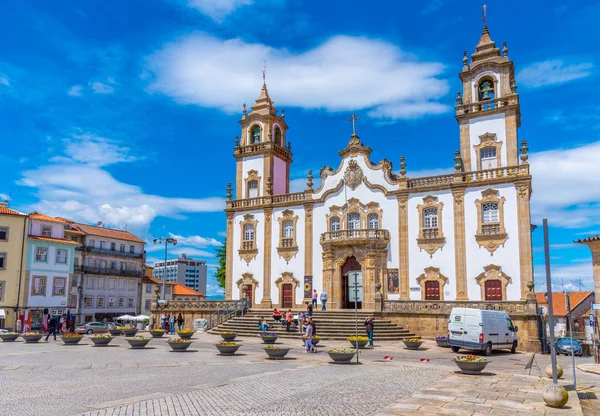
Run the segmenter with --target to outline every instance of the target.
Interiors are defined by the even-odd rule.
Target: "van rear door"
[[[449,344],[453,346],[464,347],[465,313],[465,308],[453,308],[448,326],[449,334]]]

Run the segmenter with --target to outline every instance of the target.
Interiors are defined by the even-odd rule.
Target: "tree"
[[[225,239],[222,245],[216,251],[217,257],[219,262],[219,266],[215,273],[215,277],[218,283],[220,288],[225,288],[226,276],[226,248],[227,240]]]

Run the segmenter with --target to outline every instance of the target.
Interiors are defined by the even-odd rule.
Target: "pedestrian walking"
[[[48,322],[48,332],[46,337],[46,341],[48,341],[49,337],[52,334],[54,337],[55,342],[56,340],[56,335],[57,321],[56,317],[53,316],[55,315],[50,315],[50,319]]]
[[[175,334],[175,317],[174,313],[171,313],[169,319],[169,329],[171,334]]]
[[[364,323],[369,341],[369,346],[374,347],[373,340],[374,321],[374,317],[370,316],[372,317],[367,317]]]
[[[179,313],[177,318],[178,330],[181,331],[181,328],[184,323],[184,319],[181,313]]]
[[[306,302],[307,316],[308,317],[312,317],[313,311],[313,305]],[[312,299],[315,300],[316,302],[316,299]]]
[[[165,329],[165,325],[166,317],[164,313],[163,313],[160,318],[160,329]]]
[[[322,306],[322,311],[326,311],[327,293],[325,289],[323,289],[323,291],[321,293],[320,298]]]
[[[317,306],[317,302],[318,294],[316,289],[315,288],[312,294],[312,306],[315,307]]]
[[[289,332],[293,319],[293,315],[291,309],[289,309],[285,314],[286,328],[286,332]]]
[[[312,352],[312,353],[316,353],[317,351],[312,341],[313,335],[313,331],[312,318],[308,318],[304,336],[305,344],[305,353]]]

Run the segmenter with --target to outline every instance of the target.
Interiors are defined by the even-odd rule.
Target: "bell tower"
[[[514,64],[508,57],[508,49],[505,41],[502,50],[497,48],[495,42],[491,40],[488,28],[484,23],[483,32],[470,61],[465,50],[463,60],[463,68],[459,75],[462,82],[462,97],[459,91],[456,101],[456,116],[460,129],[460,153],[465,171],[473,171],[518,165],[518,142],[517,131],[520,126],[520,107],[514,73]]]
[[[288,128],[285,122],[285,115],[284,111],[279,115],[268,92],[263,71],[263,85],[259,97],[255,100],[256,104],[251,107],[251,113],[247,112],[246,103],[243,107],[243,114],[240,123],[242,128],[241,139],[236,138],[234,153],[236,160],[236,199],[242,199],[289,193],[290,165],[292,161],[291,145],[287,140],[286,135]]]

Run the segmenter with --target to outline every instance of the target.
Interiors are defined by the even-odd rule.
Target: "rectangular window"
[[[151,285],[146,285],[145,292],[147,293],[151,293]]]
[[[46,281],[46,277],[44,276],[34,276],[33,279],[32,296],[45,296]]]
[[[65,249],[57,249],[56,252],[56,263],[61,264],[66,264],[67,262],[67,250]]]
[[[95,289],[95,280],[97,280],[93,277],[87,277],[86,288],[89,289]]]
[[[47,257],[48,249],[44,247],[37,247],[36,250],[36,261],[45,262],[47,261]]]
[[[95,248],[95,240],[93,239],[89,239],[87,246],[88,244],[88,246],[93,248],[94,246]]]
[[[130,297],[128,299],[128,308],[133,308],[134,306],[134,298]]]
[[[135,281],[133,280],[129,280],[128,289],[130,291],[134,291],[135,289]]]
[[[111,243],[111,249],[112,251],[116,251],[116,243],[112,242]]]
[[[62,277],[55,277],[53,283],[53,296],[64,296],[65,294],[66,278]]]
[[[100,241],[100,247],[98,248],[102,249],[106,249],[107,247],[107,243],[104,241]]]
[[[119,289],[120,291],[124,291],[126,288],[126,284],[125,280],[121,279],[120,281],[119,279]]]
[[[115,262],[111,262],[111,270],[116,270],[117,268],[117,263]]]
[[[6,260],[7,254],[5,253],[0,253],[0,270],[5,270],[6,268]]]
[[[123,262],[121,262],[120,265],[120,270],[122,271],[126,271],[127,269],[127,264]]]
[[[79,267],[79,258],[77,257],[75,257],[74,261],[74,265],[75,267]]]
[[[118,307],[120,308],[124,308],[125,306],[125,297],[119,297],[118,300]]]
[[[8,241],[8,231],[9,231],[8,227],[0,227],[0,241]]]
[[[146,299],[145,302],[145,310],[147,311],[151,309],[151,304],[152,300],[150,299]]]
[[[4,293],[5,283],[4,281],[0,281],[0,302],[4,300]]]
[[[120,244],[120,249],[119,251],[123,253],[124,251],[125,253],[125,244]]]
[[[92,296],[85,296],[84,300],[85,306],[85,308],[93,308],[94,301],[94,297]]]
[[[105,298],[103,296],[99,296],[97,299],[97,308],[104,308],[105,306]]]
[[[109,290],[115,290],[116,288],[116,279],[109,279]]]
[[[248,198],[254,198],[258,197],[258,181],[254,180],[248,182]]]
[[[99,278],[98,281],[98,289],[105,289],[105,278]]]
[[[50,226],[42,225],[41,228],[41,235],[45,237],[52,237],[52,227]]]
[[[135,251],[135,247],[134,245],[130,245],[129,249],[130,253],[134,253]]]
[[[171,288],[172,287],[168,286],[166,288],[166,293],[167,295],[171,295]]]
[[[110,308],[114,308],[115,306],[115,298],[113,297],[109,297],[108,300],[108,307]]]
[[[78,237],[72,236],[71,239],[71,241],[78,242]]]

